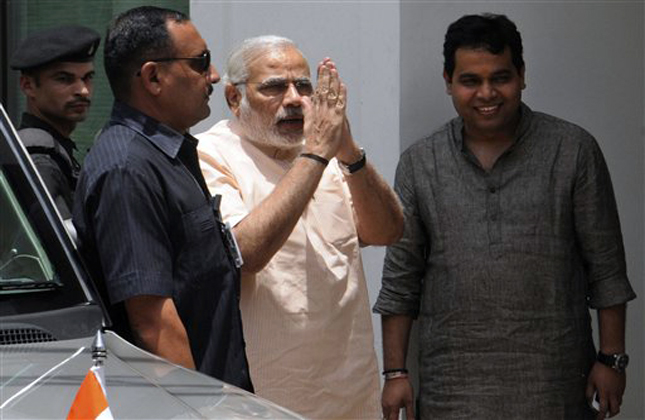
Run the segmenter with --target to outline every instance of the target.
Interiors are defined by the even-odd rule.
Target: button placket
[[[489,245],[493,246],[493,245],[501,243],[501,207],[500,202],[499,175],[492,175],[487,178],[486,197],[487,206],[486,210],[489,238]]]

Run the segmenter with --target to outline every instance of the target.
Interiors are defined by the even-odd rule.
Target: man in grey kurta
[[[382,402],[385,419],[397,418],[400,407],[412,412],[412,392],[404,363],[412,320],[418,317],[420,386],[418,404],[421,418],[518,418],[576,419],[596,416],[587,403],[597,391],[601,415],[617,413],[625,386],[624,323],[626,302],[636,297],[627,279],[621,233],[611,181],[602,153],[593,137],[577,125],[532,110],[520,101],[525,76],[519,32],[504,15],[467,16],[450,25],[444,47],[446,84],[459,116],[405,151],[398,165],[395,186],[407,213],[405,238],[388,248],[383,271],[383,286],[374,310],[383,315],[385,383]],[[588,307],[599,309],[601,363],[597,363]]]

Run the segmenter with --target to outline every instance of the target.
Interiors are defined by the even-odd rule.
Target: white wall
[[[225,1],[191,0],[191,17],[212,49],[215,66],[222,71],[226,55],[232,46],[247,37],[270,33],[286,36],[295,40],[313,65],[325,56],[333,57],[349,90],[349,114],[355,136],[386,179],[391,182],[400,151],[455,115],[441,78],[443,36],[448,25],[463,14],[485,12],[505,13],[517,23],[524,40],[527,82],[524,99],[532,108],[556,115],[582,125],[596,136],[604,152],[611,171],[619,207],[627,253],[628,273],[639,298],[628,306],[627,348],[633,359],[628,371],[628,386],[620,419],[644,419],[644,390],[643,281],[645,270],[643,239],[645,232],[643,217],[645,183],[643,135],[645,126],[644,33],[645,12],[642,1],[453,1],[388,1],[384,2],[334,1]],[[380,286],[383,249],[367,249],[364,257],[372,303]],[[219,87],[211,100],[212,116],[192,130],[196,134],[229,114]],[[376,348],[380,355],[380,327],[375,317]]]
[[[642,419],[645,415],[643,405],[644,398],[643,277],[643,236],[644,172],[643,167],[644,81],[643,2],[625,1],[606,2],[588,1],[531,2],[527,1],[479,1],[442,2],[430,1],[403,2],[401,10],[401,93],[401,139],[403,148],[455,115],[441,77],[443,62],[442,52],[443,40],[447,26],[464,14],[487,12],[506,13],[517,25],[524,40],[527,86],[523,98],[532,108],[564,118],[584,127],[597,137],[606,158],[611,172],[618,203],[627,255],[628,273],[639,298],[628,305],[627,350],[633,358],[628,371],[628,384],[620,419]]]
[[[307,57],[314,74],[317,63],[328,55],[336,62],[341,77],[348,87],[348,112],[354,138],[365,148],[368,158],[391,185],[399,153],[399,6],[397,2],[380,3],[344,2],[245,1],[231,2],[192,0],[190,12],[192,19],[211,49],[215,66],[223,75],[225,60],[232,46],[249,37],[266,34],[282,35],[294,40]],[[374,302],[379,291],[384,248],[366,248],[363,255],[371,302]],[[202,132],[221,119],[230,117],[222,93],[222,87],[217,85],[211,101],[211,116],[190,131],[194,133]],[[375,348],[381,360],[380,318],[374,316]]]

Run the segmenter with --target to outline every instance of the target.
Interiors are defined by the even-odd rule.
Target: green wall
[[[16,40],[22,40],[29,34],[42,29],[67,24],[78,24],[94,28],[104,38],[107,26],[113,16],[131,8],[143,5],[152,5],[176,10],[189,14],[189,0],[172,0],[152,1],[128,0],[87,0],[83,1],[63,0],[23,0],[9,2],[9,7],[14,8],[9,12],[13,19],[8,22],[9,29]],[[78,125],[71,137],[77,142],[79,160],[83,159],[93,140],[109,117],[113,101],[112,94],[103,67],[103,38],[95,59],[96,75],[94,79],[94,91],[92,104],[88,119]],[[18,95],[17,100],[9,102],[17,103],[19,108],[10,114],[18,117],[25,108],[25,99],[18,89],[14,89],[14,94]],[[17,126],[19,121],[13,121]]]

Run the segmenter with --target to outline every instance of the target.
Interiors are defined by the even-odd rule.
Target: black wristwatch
[[[361,157],[357,161],[349,164],[339,161],[342,172],[347,175],[350,175],[356,172],[365,166],[366,162],[366,154],[364,149],[360,147]]]
[[[629,355],[622,353],[618,353],[609,355],[602,353],[600,350],[598,353],[597,360],[601,363],[615,370],[620,373],[624,372],[629,362]]]

